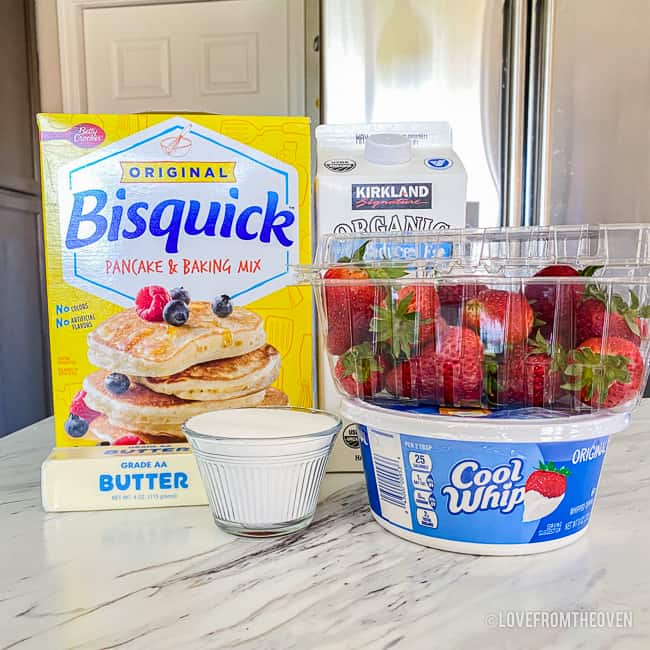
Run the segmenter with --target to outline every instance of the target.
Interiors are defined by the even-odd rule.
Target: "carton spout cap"
[[[365,148],[365,158],[370,163],[384,165],[391,165],[408,163],[411,159],[411,144],[409,138],[404,135],[392,133],[378,133],[369,135],[366,141]]]

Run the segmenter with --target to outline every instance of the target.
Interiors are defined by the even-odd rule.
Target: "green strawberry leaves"
[[[407,271],[403,265],[389,265],[376,267],[368,266],[364,266],[369,278],[374,279],[383,279],[388,280],[401,278],[407,275]],[[370,239],[366,241],[354,251],[350,257],[346,256],[341,257],[336,261],[339,263],[349,263],[358,264],[364,261],[365,256]]]
[[[565,383],[562,388],[572,391],[585,391],[585,401],[591,401],[595,394],[598,404],[606,400],[610,388],[616,381],[626,385],[631,382],[631,376],[628,367],[631,360],[622,355],[602,355],[586,347],[573,350],[571,362],[564,370],[564,374],[570,378],[575,378],[574,383]]]
[[[528,350],[529,354],[538,355],[536,354],[549,356],[551,359],[550,372],[563,372],[567,364],[567,354],[560,344],[557,345],[554,352],[551,345],[538,328],[535,339],[528,339]]]
[[[553,461],[549,461],[548,463],[544,463],[540,460],[538,467],[536,467],[536,470],[544,471],[553,472],[560,474],[566,477],[570,476],[570,471],[564,466],[557,468]]]
[[[361,385],[369,379],[372,372],[381,371],[382,367],[376,355],[373,350],[372,346],[369,342],[365,342],[351,348],[341,358],[343,369],[343,377],[353,376]]]
[[[604,267],[601,265],[589,265],[580,271],[580,276],[585,277],[593,277],[596,271]]]
[[[351,257],[345,256],[338,259],[338,263],[354,263],[363,261],[369,241],[370,240],[366,240],[362,245],[353,252]]]
[[[419,325],[431,323],[431,319],[421,319],[417,311],[409,312],[409,308],[414,299],[414,293],[410,292],[403,298],[394,303],[389,292],[385,307],[373,305],[374,315],[370,324],[370,329],[375,335],[376,340],[389,343],[391,353],[395,358],[404,357],[409,358],[413,347],[417,341],[419,330]]]

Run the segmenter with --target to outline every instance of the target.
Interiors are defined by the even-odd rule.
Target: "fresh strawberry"
[[[564,384],[563,388],[578,392],[582,402],[593,407],[611,408],[637,398],[644,375],[644,364],[642,356],[636,344],[627,339],[619,337],[608,337],[606,341],[602,338],[589,338],[569,354],[569,363],[563,374],[574,381]]]
[[[441,405],[449,406],[461,406],[481,401],[483,382],[483,346],[478,336],[471,330],[463,327],[451,326],[438,338],[436,346],[429,346],[423,355],[425,361],[422,365],[422,377],[433,370],[437,396]]]
[[[138,436],[134,434],[126,434],[115,440],[112,444],[117,445],[131,446],[145,444],[143,440]]]
[[[484,391],[490,405],[497,407],[505,407],[522,406],[525,402],[525,374],[526,346],[523,343],[507,347],[505,355],[484,354]]]
[[[525,292],[526,297],[532,307],[543,336],[548,338],[554,333],[555,313],[565,326],[567,319],[572,317],[576,300],[580,295],[583,286],[579,283],[573,284],[551,283],[547,284],[527,284]],[[536,273],[534,277],[580,277],[582,273],[570,265],[555,264],[544,268]],[[587,267],[591,270],[597,267]]]
[[[569,470],[564,467],[556,468],[555,464],[551,461],[545,464],[540,461],[539,466],[528,477],[525,484],[525,492],[535,491],[547,498],[554,498],[564,495],[566,491],[566,479],[570,474]]]
[[[437,289],[439,299],[441,306],[441,313],[447,323],[451,325],[457,325],[461,324],[464,305],[478,296],[480,292],[488,289],[487,286],[480,284],[457,284],[447,283],[443,280]]]
[[[440,303],[443,306],[458,307],[464,303],[476,298],[481,292],[487,290],[487,286],[480,284],[461,284],[443,283],[438,288],[438,295]]]
[[[85,404],[86,390],[79,390],[72,401],[69,412],[72,414],[82,418],[89,424],[96,418],[101,415],[101,413],[92,409]]]
[[[171,301],[170,295],[164,287],[153,285],[142,287],[138,292],[135,299],[135,306],[137,315],[144,320],[152,322],[163,322],[163,310],[167,303]]]
[[[528,353],[525,359],[524,366],[525,377],[524,379],[525,401],[526,406],[541,407],[551,406],[562,396],[562,372],[566,365],[566,355],[561,346],[557,345],[557,349],[554,354],[549,343],[538,329],[535,340],[529,341]]]
[[[383,268],[363,268],[355,264],[362,263],[368,241],[353,254],[352,258],[341,258],[348,266],[333,266],[324,273],[325,285],[324,298],[328,329],[327,334],[327,349],[331,354],[340,355],[355,345],[371,339],[370,324],[373,317],[373,307],[383,304],[387,294],[385,287],[368,281],[374,279],[387,279],[401,277],[405,274],[402,268],[391,267]],[[337,285],[337,280],[344,281]]]
[[[436,329],[436,325],[440,318],[440,303],[436,289],[433,285],[419,284],[421,285],[410,285],[402,287],[397,294],[397,298],[398,302],[410,296],[411,301],[407,308],[408,313],[417,313],[419,318],[419,342],[425,342],[430,341],[435,337]]]
[[[431,368],[421,356],[417,356],[400,361],[386,374],[386,389],[394,396],[411,399],[422,399],[425,395],[432,396],[435,390]],[[430,363],[429,355],[426,356]]]
[[[584,292],[583,300],[578,306],[576,314],[576,341],[581,342],[590,338],[602,337],[605,332],[605,328],[607,324],[607,336],[625,338],[639,346],[643,330],[642,319],[650,318],[650,305],[640,305],[638,296],[631,290],[629,304],[618,294],[613,294],[610,298],[605,290],[595,285],[589,285]]]
[[[528,337],[534,322],[534,314],[524,295],[501,290],[488,290],[483,291],[474,299],[466,303],[463,314],[463,325],[472,329],[479,333],[482,341],[490,347],[503,348],[508,344],[516,344],[525,341]]]
[[[384,366],[381,358],[374,353],[370,343],[366,342],[353,347],[337,360],[335,368],[335,375],[341,386],[349,395],[368,398],[382,391],[384,383]]]

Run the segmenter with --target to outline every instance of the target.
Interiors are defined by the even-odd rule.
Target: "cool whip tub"
[[[628,413],[609,413],[561,418],[543,418],[541,413],[520,414],[518,419],[495,417],[483,411],[470,412],[474,417],[441,414],[435,409],[384,408],[349,399],[344,401],[342,416],[357,423],[371,512],[379,524],[396,535],[423,545],[444,550],[485,555],[520,555],[553,550],[575,541],[585,533],[595,501],[598,483],[610,436],[625,429],[630,421]]]

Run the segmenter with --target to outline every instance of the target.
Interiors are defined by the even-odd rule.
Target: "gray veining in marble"
[[[612,440],[590,529],[585,538],[563,549],[538,556],[494,558],[446,553],[408,543],[381,529],[370,517],[360,476],[328,476],[327,492],[347,482],[348,486],[329,494],[319,506],[314,524],[304,533],[273,540],[233,539],[215,528],[205,507],[79,513],[45,514],[40,507],[39,466],[53,437],[49,420],[0,440],[0,649],[217,648],[269,649],[439,649],[650,648],[650,516],[650,400],[636,415],[631,429]],[[494,626],[495,615],[508,625],[507,612],[530,610],[585,610],[632,611],[633,625],[623,629],[517,629]]]

